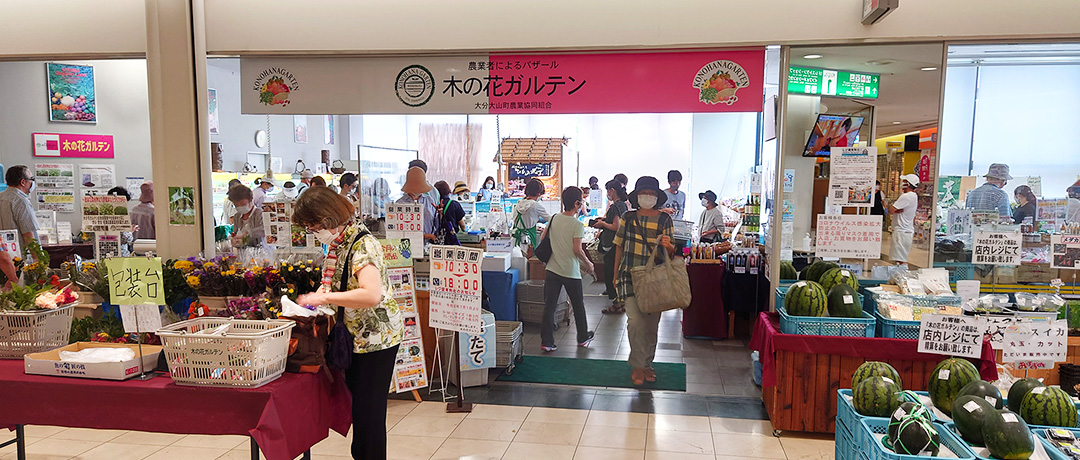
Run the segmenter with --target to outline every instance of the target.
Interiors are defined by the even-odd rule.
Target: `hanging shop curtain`
[[[457,181],[465,181],[474,192],[480,181],[479,153],[482,133],[482,124],[464,124],[457,123],[453,124],[419,124],[419,157],[428,164],[428,181],[433,184],[441,179],[452,185]]]

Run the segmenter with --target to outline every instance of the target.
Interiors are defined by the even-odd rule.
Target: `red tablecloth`
[[[184,434],[241,435],[254,437],[268,460],[293,459],[327,437],[331,428],[345,436],[351,426],[351,396],[341,377],[332,383],[324,374],[285,374],[276,380],[256,389],[207,388],[178,386],[166,374],[147,381],[130,380],[121,382],[23,374],[23,360],[0,360],[0,427],[14,428],[16,424],[131,430]]]
[[[762,387],[770,387],[776,385],[776,377],[774,359],[776,349],[804,353],[848,356],[865,358],[872,361],[899,360],[912,361],[941,361],[942,355],[918,353],[916,340],[905,339],[798,335],[780,333],[778,313],[761,312],[755,325],[749,347],[759,352],[759,358],[762,364]],[[978,365],[982,379],[989,381],[997,380],[997,371],[994,353],[989,342],[983,341],[981,360]]]
[[[727,317],[722,292],[722,284],[725,273],[725,264],[689,264],[687,268],[692,296],[692,302],[683,312],[682,326],[683,336],[691,338],[727,339]]]

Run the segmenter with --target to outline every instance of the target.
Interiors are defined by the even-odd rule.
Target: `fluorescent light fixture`
[[[822,55],[818,54],[808,54],[803,56],[804,59],[818,59],[823,57]]]
[[[892,123],[893,125],[897,125],[903,123],[900,121],[893,121]]]
[[[938,67],[923,67],[919,70],[926,71],[933,71],[938,70]]]

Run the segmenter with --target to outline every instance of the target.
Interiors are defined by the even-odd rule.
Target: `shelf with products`
[[[748,196],[740,211],[742,218],[742,231],[745,233],[760,233],[761,198],[760,194],[754,193]]]

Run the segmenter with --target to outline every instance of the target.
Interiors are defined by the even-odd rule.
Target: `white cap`
[[[919,176],[915,174],[908,174],[900,177],[901,181],[906,181],[914,187],[920,183]]]

